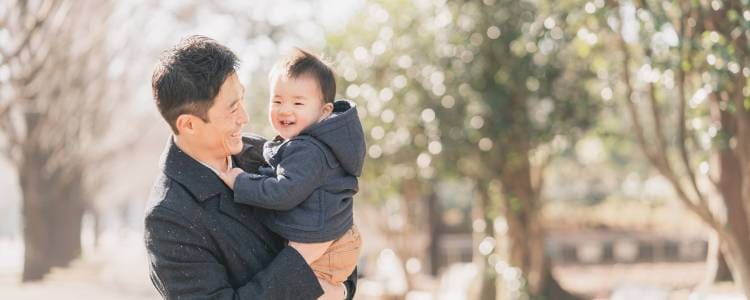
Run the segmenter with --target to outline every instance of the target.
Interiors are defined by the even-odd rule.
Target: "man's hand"
[[[325,252],[333,241],[326,242],[320,243],[301,243],[289,241],[289,245],[300,253],[308,264],[309,265],[321,257]]]
[[[219,176],[224,183],[232,190],[236,179],[238,175],[244,172],[242,169],[238,168],[232,168],[226,172],[222,173],[219,174]]]
[[[318,300],[340,300],[344,299],[346,291],[343,284],[334,285],[324,280],[319,279],[320,284],[325,294],[318,298]]]

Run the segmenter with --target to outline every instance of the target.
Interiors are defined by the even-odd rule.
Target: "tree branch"
[[[681,160],[690,181],[693,190],[701,206],[708,207],[706,200],[698,186],[694,170],[691,166],[689,159],[690,156],[687,149],[686,124],[686,98],[685,91],[686,71],[683,64],[687,58],[691,56],[691,48],[688,41],[692,40],[692,32],[686,28],[687,25],[684,17],[680,17],[679,29],[680,38],[678,47],[679,55],[677,66],[678,112],[678,118],[676,126],[678,130],[677,142]],[[692,10],[692,6],[687,14],[689,15]],[[710,176],[706,176],[711,180],[714,181]],[[684,46],[688,43],[688,47]]]
[[[51,11],[55,8],[57,1],[45,1],[39,10],[40,14],[34,17],[34,22],[30,28],[26,31],[24,36],[21,42],[16,46],[14,50],[7,52],[0,46],[0,65],[5,65],[9,60],[14,58],[18,56],[21,52],[24,49],[28,46],[31,40],[34,35],[44,24],[47,20]]]
[[[635,102],[633,99],[634,89],[629,73],[630,55],[626,44],[622,35],[623,29],[623,23],[620,17],[618,31],[616,32],[618,45],[623,55],[623,78],[626,88],[626,102],[633,124],[640,147],[648,159],[657,169],[670,183],[673,187],[679,198],[689,209],[695,213],[705,222],[718,230],[721,227],[719,223],[713,216],[708,207],[699,202],[694,201],[685,192],[675,174],[669,165],[666,156],[666,148],[662,149],[660,154],[648,147],[643,128],[637,109]],[[656,106],[653,88],[650,92],[652,104],[652,113],[654,114],[656,127],[659,127],[657,121],[661,116]],[[657,133],[657,141],[660,143],[664,142],[663,137],[663,133],[658,133],[662,129],[656,128]],[[662,139],[661,142],[658,139]]]

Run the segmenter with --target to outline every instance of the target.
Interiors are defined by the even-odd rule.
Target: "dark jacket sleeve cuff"
[[[358,272],[356,266],[353,272],[344,283],[347,291],[347,300],[352,300],[356,291]]]

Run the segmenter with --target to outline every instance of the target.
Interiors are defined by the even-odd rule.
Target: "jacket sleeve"
[[[295,207],[309,197],[313,191],[322,184],[327,166],[325,155],[322,150],[310,142],[302,140],[292,140],[285,147],[282,160],[277,164],[275,177],[249,173],[241,173],[236,179],[234,185],[234,199],[237,203],[275,210],[289,210]]]
[[[301,255],[291,247],[286,246],[266,268],[254,275],[251,280],[238,288],[234,288],[229,282],[225,267],[220,262],[214,248],[206,242],[206,235],[201,233],[203,229],[193,225],[184,217],[166,208],[156,207],[147,217],[145,222],[145,240],[150,266],[150,279],[161,295],[166,299],[313,299],[322,295],[323,291],[314,274]]]

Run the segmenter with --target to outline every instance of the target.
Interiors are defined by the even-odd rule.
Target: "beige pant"
[[[317,277],[325,280],[333,284],[338,284],[346,280],[354,270],[357,264],[359,254],[361,249],[362,241],[356,225],[353,225],[351,229],[346,232],[343,236],[333,242],[322,256],[310,265]]]

